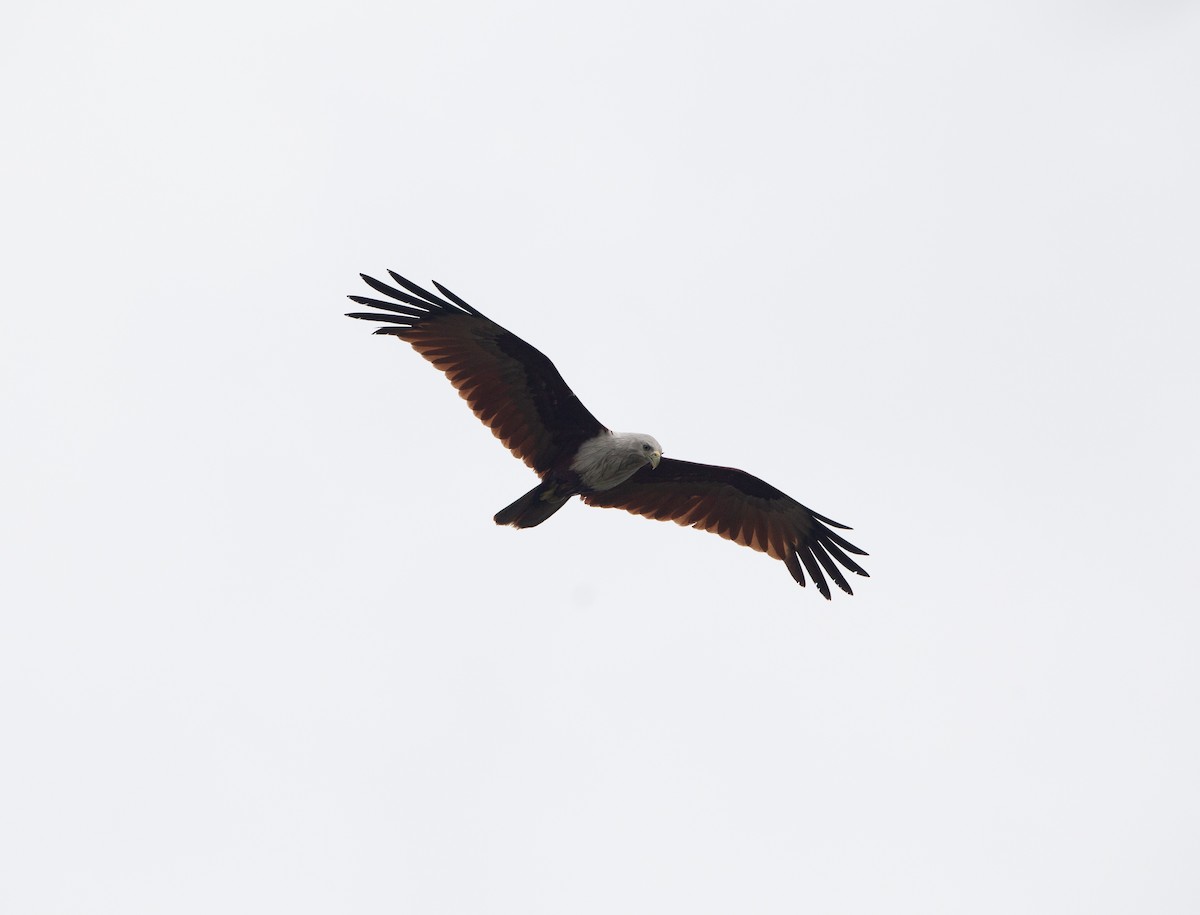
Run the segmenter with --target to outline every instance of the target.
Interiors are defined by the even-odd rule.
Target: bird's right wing
[[[389,323],[374,333],[398,336],[445,374],[477,416],[517,456],[538,473],[545,473],[561,456],[573,454],[580,444],[606,429],[570,389],[550,360],[543,353],[491,320],[438,283],[434,283],[444,300],[389,270],[392,279],[407,292],[362,274],[365,283],[392,301],[349,295],[355,303],[385,311],[349,313],[349,317]]]
[[[738,469],[663,458],[656,469],[644,466],[628,480],[611,489],[583,494],[581,498],[591,506],[619,508],[654,520],[666,520],[708,531],[783,561],[793,577],[801,586],[805,585],[805,569],[824,598],[832,597],[824,572],[847,594],[854,593],[839,566],[858,575],[868,575],[847,553],[867,554],[829,528],[849,529],[813,511],[764,481]]]

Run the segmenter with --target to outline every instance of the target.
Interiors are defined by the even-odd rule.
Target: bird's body
[[[830,596],[826,574],[846,593],[853,593],[841,569],[865,576],[866,572],[846,554],[867,555],[829,528],[846,528],[808,509],[760,479],[736,469],[663,458],[661,445],[650,435],[611,432],[584,407],[546,356],[435,282],[442,299],[389,270],[399,289],[363,275],[364,282],[392,301],[350,295],[354,302],[384,311],[350,313],[351,317],[389,323],[375,332],[400,337],[446,374],[482,422],[539,476],[540,484],[495,515],[495,523],[523,528],[541,524],[575,495],[592,506],[621,508],[632,513],[708,530],[781,560],[801,587],[805,584],[805,570],[827,600]]]

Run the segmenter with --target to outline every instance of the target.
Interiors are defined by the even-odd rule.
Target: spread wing
[[[604,431],[604,427],[578,399],[546,355],[491,320],[435,281],[434,285],[445,299],[431,293],[389,270],[400,290],[363,274],[364,282],[391,301],[351,295],[352,302],[384,311],[349,313],[349,317],[389,323],[374,333],[398,336],[445,374],[477,416],[518,457],[540,474],[546,473],[561,456],[573,454],[581,443]]]
[[[865,577],[868,573],[846,554],[868,555],[829,528],[850,529],[814,512],[762,480],[740,470],[663,458],[656,470],[646,465],[627,481],[609,490],[582,495],[588,505],[621,509],[656,520],[666,520],[712,532],[783,561],[796,581],[805,586],[805,569],[824,598],[831,599],[826,573],[847,594],[853,593],[841,568]]]

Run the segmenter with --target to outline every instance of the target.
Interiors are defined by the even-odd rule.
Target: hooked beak
[[[650,455],[650,462],[652,469],[656,469],[658,467],[661,460],[661,452],[657,451],[653,451]]]

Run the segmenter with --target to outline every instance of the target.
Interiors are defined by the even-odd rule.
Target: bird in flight
[[[830,528],[850,529],[817,513],[757,477],[737,469],[665,458],[658,440],[646,434],[611,432],[583,405],[545,354],[493,321],[440,284],[433,284],[441,295],[432,294],[393,271],[387,271],[399,289],[362,273],[364,282],[387,300],[350,294],[351,301],[380,311],[348,313],[348,317],[387,323],[374,333],[399,337],[446,375],[480,420],[541,478],[538,485],[493,516],[496,523],[524,529],[542,524],[575,495],[591,506],[619,508],[634,514],[709,531],[782,561],[796,582],[805,587],[805,572],[825,599],[832,598],[826,575],[847,594],[853,593],[842,569],[866,577],[868,573],[847,554],[868,555]]]

